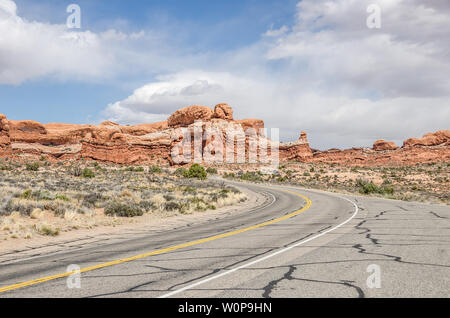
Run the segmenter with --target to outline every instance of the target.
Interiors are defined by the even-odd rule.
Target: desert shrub
[[[81,177],[82,176],[84,178],[94,178],[95,176],[95,175],[93,171],[87,168],[84,168],[82,171]]]
[[[27,163],[26,166],[26,170],[31,171],[38,171],[40,167],[39,163],[35,162],[33,163]]]
[[[158,166],[154,165],[149,168],[149,172],[153,174],[157,174],[162,173],[162,169]]]
[[[55,198],[56,200],[67,201],[65,202],[70,202],[70,200],[67,196],[63,195],[56,195]]]
[[[218,172],[216,168],[208,167],[206,170],[207,173],[209,174],[216,175]]]
[[[359,192],[362,194],[369,194],[373,193],[382,194],[392,195],[394,193],[394,189],[391,187],[380,187],[376,185],[372,182],[370,182],[360,179],[358,179],[356,183],[359,188]]]
[[[132,166],[125,168],[124,171],[133,172],[144,172],[144,168],[142,167],[135,167]]]
[[[170,201],[165,203],[164,208],[167,211],[171,211],[180,210],[181,208],[180,204],[176,202],[172,201]]]
[[[32,196],[32,190],[30,189],[28,189],[24,191],[20,196],[21,199],[30,199]]]
[[[111,202],[105,209],[105,215],[113,216],[126,217],[131,217],[140,216],[144,213],[140,206],[137,205],[133,203],[125,203]]]
[[[392,195],[394,194],[394,190],[393,187],[384,187],[383,189],[384,193],[388,195]]]
[[[186,172],[184,175],[185,178],[197,178],[202,180],[206,179],[207,175],[207,173],[203,167],[201,165],[197,164],[193,164]]]
[[[184,176],[185,174],[186,172],[187,174],[187,169],[183,168],[177,168],[174,173],[174,175],[179,176]]]
[[[82,168],[78,166],[75,166],[70,169],[71,176],[72,175],[76,177],[80,177],[82,175],[83,171],[83,169]]]
[[[189,187],[189,186],[185,188],[184,188],[183,192],[186,193],[194,193],[198,192],[192,187]]]
[[[51,236],[55,236],[59,235],[59,229],[55,228],[50,227],[52,226],[47,225],[43,225],[39,227],[38,227],[35,225],[34,227],[37,232],[42,235]]]
[[[155,204],[153,202],[147,201],[144,200],[139,203],[139,207],[145,211],[147,212],[153,210],[155,208]]]
[[[167,201],[171,201],[175,200],[175,197],[171,195],[163,195],[164,199]]]
[[[372,182],[370,182],[360,179],[358,179],[356,183],[358,184],[356,185],[360,188],[359,192],[363,194],[378,193],[382,193],[381,188],[376,185]]]
[[[230,190],[226,189],[222,189],[219,193],[219,196],[222,198],[227,198],[229,194]]]
[[[242,180],[254,182],[259,182],[263,181],[261,174],[253,171],[248,171],[240,176],[241,181]]]
[[[97,202],[100,201],[102,201],[104,199],[103,195],[99,193],[92,192],[83,197],[82,206],[91,207],[95,207]]]

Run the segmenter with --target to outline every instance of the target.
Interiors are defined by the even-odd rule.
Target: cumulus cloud
[[[84,32],[71,32],[63,25],[53,25],[37,22],[28,22],[17,15],[15,2],[8,0],[0,0],[0,84],[19,84],[25,80],[44,75],[51,74],[94,77],[104,73],[108,73],[108,69],[114,62],[98,35],[88,31]]]
[[[156,72],[170,70],[169,65],[180,66],[162,38],[166,36],[162,31],[157,33],[151,30],[127,33],[112,29],[101,32],[95,32],[87,30],[68,29],[65,24],[52,24],[35,21],[29,21],[17,15],[17,5],[11,0],[0,0],[0,84],[18,85],[27,80],[49,76],[57,79],[85,81],[101,81],[126,75]]]
[[[450,5],[449,1],[387,0],[376,1],[381,9],[381,29],[369,29],[366,25],[366,9],[373,0],[340,0],[334,1],[320,0],[318,1],[301,1],[297,6],[297,22],[292,32],[281,38],[267,53],[268,59],[288,59],[293,67],[301,65],[308,68],[311,80],[318,81],[329,88],[332,83],[332,89],[356,89],[363,93],[376,91],[379,95],[390,97],[413,96],[447,96],[450,92],[450,79],[447,75],[450,70],[450,60],[448,56],[450,42],[441,40],[450,37]]]
[[[136,90],[125,99],[108,104],[103,113],[103,118],[125,123],[153,122],[164,120],[178,108],[196,104],[211,106],[221,102],[227,102],[234,107],[236,118],[254,117],[264,119],[267,127],[279,127],[282,140],[291,140],[298,137],[300,130],[307,130],[312,146],[319,148],[371,145],[375,139],[382,138],[398,141],[440,129],[447,129],[450,116],[450,60],[448,56],[450,42],[444,40],[450,38],[450,2],[441,0],[420,1],[416,0],[303,0],[298,3],[294,25],[268,29],[256,43],[232,51],[189,53],[181,47],[170,48],[161,32],[155,33],[150,30],[129,34],[114,30],[97,33],[89,31],[74,32],[61,25],[55,25],[25,20],[18,16],[16,6],[12,0],[0,0],[0,84],[17,84],[29,79],[47,75],[85,80],[124,76],[128,77],[145,69],[151,71],[152,81]],[[367,6],[375,2],[381,7],[382,29],[370,29],[366,27]]]
[[[450,115],[450,84],[449,80],[450,62],[448,58],[449,42],[441,40],[450,36],[450,5],[443,1],[419,1],[383,0],[377,1],[382,10],[382,29],[370,29],[366,27],[367,6],[374,1],[346,0],[303,0],[297,4],[297,20],[292,28],[283,27],[277,30],[269,29],[259,43],[226,54],[220,58],[221,68],[211,62],[202,70],[187,70],[162,77],[138,89],[129,98],[109,105],[104,114],[118,120],[129,120],[119,114],[135,113],[167,116],[176,109],[193,104],[214,105],[220,102],[228,102],[234,107],[236,117],[256,117],[265,119],[267,127],[280,127],[282,139],[288,140],[297,137],[300,130],[308,130],[312,145],[321,148],[341,146],[371,145],[375,139],[384,138],[400,142],[408,136],[420,136],[426,132],[447,128]]]

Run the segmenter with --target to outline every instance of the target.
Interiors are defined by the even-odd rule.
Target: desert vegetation
[[[165,217],[217,209],[226,206],[237,204],[246,200],[246,196],[234,187],[226,186],[223,182],[206,180],[207,172],[201,165],[193,165],[189,168],[172,169],[156,166],[126,166],[100,163],[88,161],[73,161],[50,163],[44,159],[39,162],[23,162],[16,160],[0,160],[0,239],[30,238],[36,235],[56,236],[62,232],[82,228],[90,228],[102,225],[116,226],[125,220],[150,214]]]
[[[268,174],[263,174],[258,167],[249,165],[245,166],[231,166],[223,170],[223,177],[251,182],[266,182],[295,185],[308,188],[381,197],[400,200],[450,204],[450,163],[439,163],[419,164],[411,166],[373,167],[361,167],[355,166],[351,167],[334,164],[321,164],[291,162],[282,164],[276,173]]]

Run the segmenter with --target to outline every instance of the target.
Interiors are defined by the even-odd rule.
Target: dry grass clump
[[[414,166],[390,167],[350,167],[333,164],[289,162],[280,166],[277,172],[272,174],[264,174],[260,172],[259,167],[247,165],[243,171],[244,166],[232,167],[235,169],[228,169],[223,176],[227,178],[255,182],[267,182],[296,185],[302,187],[375,196],[408,201],[417,201],[431,203],[439,203],[450,204],[450,163],[442,163],[419,164]]]
[[[55,236],[62,232],[80,228],[90,228],[100,225],[117,225],[131,217],[136,217],[151,213],[166,216],[211,210],[245,201],[247,197],[234,188],[227,187],[220,182],[203,180],[203,174],[197,178],[193,174],[186,177],[182,174],[169,172],[156,166],[148,167],[128,167],[84,161],[72,161],[53,163],[41,161],[37,169],[24,162],[0,160],[0,238],[29,237],[36,235]],[[197,167],[195,171],[204,171]]]

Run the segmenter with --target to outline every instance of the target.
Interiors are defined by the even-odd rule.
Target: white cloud
[[[114,29],[110,29],[103,32],[94,32],[87,30],[68,29],[65,24],[52,24],[35,21],[29,21],[17,15],[17,6],[12,0],[0,0],[0,84],[18,85],[27,80],[49,76],[62,80],[93,81],[103,81],[125,75],[164,71],[171,70],[167,66],[172,64],[179,65],[163,39],[166,35],[162,32],[142,31],[127,34]]]
[[[102,40],[99,36],[91,32],[71,32],[63,25],[53,25],[37,22],[29,22],[17,16],[15,3],[9,0],[0,0],[0,84],[19,84],[28,79],[49,74],[64,75],[75,77],[96,77],[106,73],[113,64],[114,60],[103,45]]]
[[[268,37],[277,37],[282,35],[286,33],[290,29],[286,26],[284,25],[278,29],[273,29],[272,27],[268,30],[266,31],[264,35]]]
[[[328,87],[332,84],[334,90],[343,89],[359,90],[360,92],[375,91],[380,95],[390,97],[413,96],[448,96],[450,92],[450,60],[448,56],[450,42],[442,40],[450,38],[450,3],[442,1],[390,0],[380,0],[375,2],[381,6],[381,29],[370,29],[366,27],[367,6],[375,1],[370,0],[339,0],[333,1],[320,0],[316,1],[301,1],[297,6],[297,22],[292,32],[279,39],[267,53],[268,59],[288,59],[293,67],[301,65],[311,71],[308,75],[312,81],[318,81]]]
[[[267,127],[281,127],[281,137],[286,140],[296,138],[301,129],[308,131],[313,146],[321,148],[371,145],[377,138],[386,138],[398,142],[410,136],[420,136],[427,132],[447,128],[450,115],[450,61],[447,55],[450,44],[442,38],[449,38],[450,22],[450,6],[438,1],[432,1],[422,4],[417,1],[378,1],[382,9],[382,30],[373,30],[366,27],[367,5],[374,1],[344,0],[328,1],[304,0],[297,5],[297,23],[290,29],[283,27],[278,30],[269,29],[260,42],[249,47],[226,53],[219,57],[216,63],[210,60],[195,70],[176,72],[148,84],[137,90],[128,98],[108,106],[104,114],[121,121],[127,118],[119,115],[118,109],[125,114],[141,113],[167,116],[178,108],[193,104],[214,105],[220,101],[232,104],[237,118],[254,117],[265,119]]]
[[[301,129],[308,131],[312,146],[320,148],[370,145],[377,138],[393,139],[398,142],[410,136],[420,136],[426,132],[448,128],[450,113],[450,61],[448,57],[450,32],[450,2],[434,0],[425,2],[417,0],[304,0],[298,3],[296,25],[268,30],[257,43],[236,50],[220,52],[215,51],[187,54],[183,47],[169,47],[167,36],[160,30],[156,33],[150,30],[129,34],[114,30],[97,33],[88,31],[78,32],[67,30],[65,26],[27,21],[17,16],[15,3],[9,0],[0,0],[0,84],[18,84],[26,80],[47,75],[81,80],[104,79],[111,77],[142,75],[143,70],[159,75],[156,79],[137,89],[128,98],[109,104],[103,114],[105,118],[124,123],[152,122],[166,119],[176,109],[195,104],[212,106],[221,102],[227,102],[234,107],[236,118],[254,117],[264,119],[267,127],[280,127],[283,140],[296,138]],[[377,2],[382,8],[382,26],[379,30],[366,28],[367,4]]]
[[[297,138],[301,130],[309,132],[312,145],[321,148],[336,147],[348,147],[360,145],[371,145],[377,138],[385,138],[399,142],[410,136],[420,136],[425,132],[443,129],[447,126],[450,115],[450,107],[443,105],[449,105],[450,98],[435,98],[399,97],[374,100],[341,96],[325,96],[317,92],[299,90],[294,83],[287,85],[274,82],[267,78],[246,78],[226,73],[187,71],[168,76],[139,88],[127,99],[109,105],[105,111],[105,115],[108,119],[123,122],[141,123],[152,119],[165,120],[175,110],[189,105],[198,104],[212,107],[219,102],[227,102],[235,109],[235,118],[239,119],[255,117],[265,119],[266,126],[280,128],[282,140]],[[203,88],[193,95],[185,92],[198,85]]]

